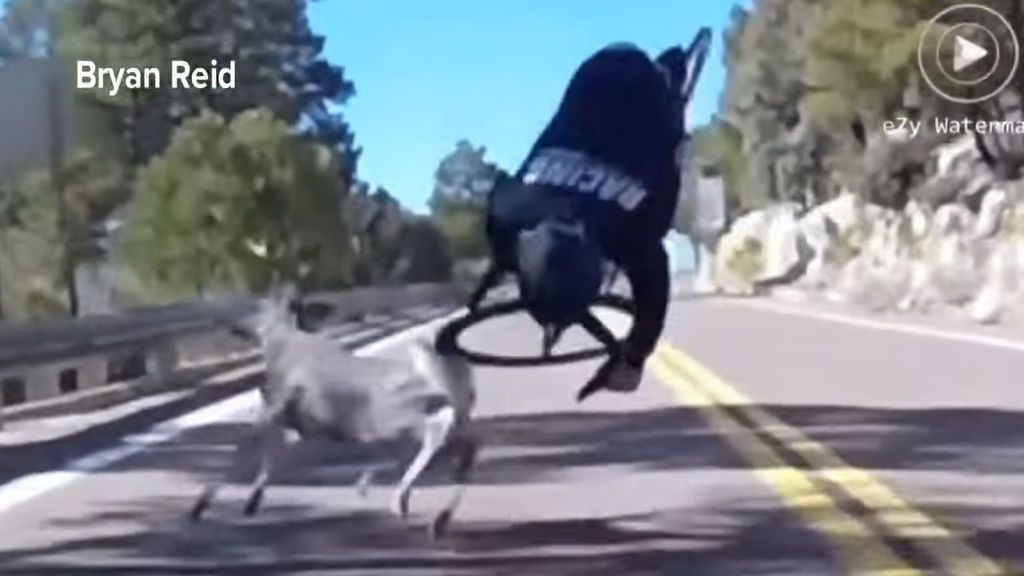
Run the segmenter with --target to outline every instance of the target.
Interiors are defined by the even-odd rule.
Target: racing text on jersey
[[[633,211],[647,195],[646,189],[633,178],[605,164],[599,162],[579,152],[557,148],[550,148],[542,151],[529,163],[522,181],[529,185],[547,185],[568,188],[587,194],[596,194],[602,200],[617,202],[624,210]]]

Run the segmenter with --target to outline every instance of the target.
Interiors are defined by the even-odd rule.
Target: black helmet
[[[545,221],[533,229],[520,233],[518,240],[519,285],[521,295],[531,316],[542,326],[563,328],[580,321],[598,295],[602,278],[602,256],[599,246],[588,236],[582,223],[576,222]]]

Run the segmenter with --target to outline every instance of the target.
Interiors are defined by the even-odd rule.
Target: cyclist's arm
[[[635,366],[641,366],[649,355],[653,352],[663,331],[669,298],[669,284],[668,256],[662,244],[658,242],[634,261],[625,266],[624,270],[630,284],[635,306],[635,317],[630,331],[625,341],[624,352],[628,361]]]

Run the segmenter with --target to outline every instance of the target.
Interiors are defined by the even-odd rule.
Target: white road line
[[[892,332],[996,348],[1017,352],[1024,352],[1024,342],[1002,337],[953,331],[902,323],[881,321],[828,312],[802,310],[766,302],[744,301],[729,301],[727,305],[742,306],[780,314],[803,317],[874,330]]]
[[[152,446],[170,441],[187,431],[219,422],[236,418],[247,412],[254,412],[258,408],[259,398],[257,390],[249,390],[154,426],[143,433],[125,436],[115,446],[72,460],[63,469],[32,474],[20,477],[0,486],[0,514],[6,513],[16,506],[37,498],[93,473],[139,453]],[[373,355],[437,329],[442,324],[462,312],[458,311],[444,317],[403,330],[359,348],[356,353],[360,355]]]

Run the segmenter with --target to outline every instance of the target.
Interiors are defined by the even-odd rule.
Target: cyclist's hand
[[[630,393],[635,391],[638,387],[643,374],[643,368],[642,363],[629,362],[624,355],[616,355],[604,362],[591,379],[577,394],[577,401],[581,402],[600,390],[607,390],[622,393]]]

